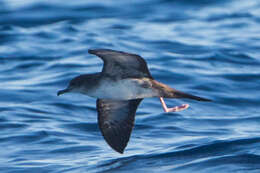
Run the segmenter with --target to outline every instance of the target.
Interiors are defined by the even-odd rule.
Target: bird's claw
[[[189,106],[189,104],[184,104],[180,106],[176,106],[171,108],[168,108],[164,101],[164,100],[161,96],[160,99],[162,106],[164,110],[164,111],[168,113],[169,112],[176,112],[184,110],[188,108]]]
[[[164,111],[168,113],[169,112],[176,112],[184,110],[188,108],[189,106],[189,104],[184,104],[180,106],[176,106],[171,108],[166,108]]]

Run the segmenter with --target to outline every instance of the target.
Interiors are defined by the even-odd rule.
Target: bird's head
[[[86,74],[78,76],[74,78],[70,81],[69,85],[66,89],[58,91],[57,96],[62,95],[62,94],[70,92],[87,94],[90,92],[98,85],[98,82],[100,78],[100,73],[96,73],[92,74]]]
[[[73,78],[70,82],[68,87],[66,89],[58,91],[57,95],[59,96],[60,95],[65,94],[63,93],[76,92],[81,92],[81,91],[84,86],[84,80],[82,80],[82,76],[78,76],[78,77]]]

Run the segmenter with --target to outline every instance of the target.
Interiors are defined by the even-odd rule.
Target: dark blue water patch
[[[185,75],[183,74],[179,74],[171,72],[168,71],[170,70],[161,69],[157,69],[152,71],[156,71],[152,73],[154,75],[155,79],[159,79],[160,82],[169,83],[173,81],[176,84],[174,85],[178,85],[180,83],[188,82],[194,79],[190,76]],[[167,74],[165,73],[167,70]],[[153,69],[155,68],[150,68]],[[173,77],[170,77],[171,76]]]
[[[7,130],[16,129],[14,130],[22,129],[27,127],[27,125],[22,123],[18,124],[19,123],[9,123],[11,122],[3,124],[0,125],[1,133],[6,129]]]
[[[244,73],[242,74],[229,74],[223,75],[224,78],[234,81],[239,82],[244,81],[244,80],[249,83],[253,81],[254,83],[256,80],[256,78],[260,75],[258,74]]]
[[[0,39],[0,44],[9,43],[14,41],[18,38],[17,35],[2,33],[4,34],[0,34],[1,40]]]
[[[196,6],[201,7],[205,6],[208,7],[210,5],[215,6],[219,4],[223,4],[227,2],[224,0],[216,1],[200,0],[191,0],[175,1],[168,0],[164,0],[162,1],[167,3],[174,4],[180,4],[182,6],[190,6],[192,7]]]
[[[76,152],[85,152],[87,153],[97,149],[99,147],[93,146],[75,146],[73,147],[66,147],[58,149],[51,151],[52,154],[63,154],[61,155],[68,154],[72,154]]]
[[[116,159],[111,160],[103,163],[98,166],[99,170],[101,168],[100,172],[103,172],[108,171],[106,172],[118,170],[118,168],[124,167],[123,166],[135,161],[136,160],[141,157],[137,156],[131,156],[133,157],[125,158],[121,158],[120,160]]]
[[[199,56],[189,55],[184,58],[190,60],[197,62],[195,61],[197,61],[200,63],[209,63],[213,65],[217,65],[220,60],[222,63],[226,63],[226,65],[230,65],[231,66],[235,65],[236,66],[240,64],[243,65],[257,66],[259,65],[259,61],[255,58],[250,56],[245,53],[237,51],[235,51],[231,49],[222,49],[215,52],[213,52],[204,56]],[[202,67],[203,69],[203,66]]]
[[[51,40],[56,39],[58,38],[57,34],[52,33],[48,32],[42,32],[44,31],[36,33],[35,32],[34,36],[37,37],[45,39],[51,39],[49,40],[53,39]]]
[[[186,45],[179,42],[169,41],[148,41],[150,42],[145,41],[145,44],[149,44],[153,45],[157,48],[162,49],[174,50],[175,53],[186,52],[190,54],[198,54],[206,52],[210,49],[203,47],[195,45]]]
[[[123,24],[115,24],[110,28],[120,30],[128,30],[132,29],[131,25]]]
[[[71,141],[67,141],[62,138],[58,138],[58,134],[57,136],[56,133],[47,132],[51,135],[53,136],[49,136],[49,137],[42,140],[38,142],[40,144],[52,146],[62,146],[66,145],[66,146],[70,145],[74,145],[78,143]],[[69,134],[64,134],[63,132],[63,135],[73,136]]]
[[[73,65],[73,63],[67,64],[64,63],[60,64],[55,64],[51,66],[48,67],[47,70],[57,69],[61,68],[61,69],[65,67],[66,68],[73,68],[71,69],[76,68],[74,69],[80,68],[84,68],[82,67],[86,68],[88,65],[79,64],[75,62]],[[93,66],[92,64],[91,66]]]
[[[32,167],[34,166],[27,168],[29,167],[16,167],[16,168],[13,166],[7,167],[9,166],[1,166],[0,169],[2,172],[13,173],[17,173],[25,171],[36,172],[42,173],[46,172],[50,172],[57,167],[53,166],[55,167],[51,166],[50,165],[48,169],[48,166],[44,167],[40,167],[40,169],[39,171],[39,167]]]
[[[245,30],[248,26],[248,24],[244,22],[239,22],[241,23],[235,23],[222,25],[222,27],[227,28],[232,28],[237,30],[245,28]]]
[[[0,122],[2,122],[3,123],[8,121],[8,119],[6,117],[2,116],[0,118]],[[1,113],[5,111],[7,111],[2,109],[1,108]]]
[[[8,145],[8,142],[14,143],[12,142],[19,144],[19,143],[23,145],[23,144],[30,143],[40,140],[48,136],[48,134],[44,131],[41,131],[37,132],[31,132],[30,134],[24,135],[16,135],[1,137],[1,143],[7,143]]]
[[[253,17],[250,13],[246,12],[242,13],[244,12],[240,12],[238,13],[222,14],[214,16],[209,17],[207,20],[210,22],[216,22],[220,20],[224,20],[228,19],[229,20],[236,19],[251,18]]]
[[[79,131],[80,133],[83,132],[83,133],[86,132],[99,132],[99,129],[97,124],[95,123],[90,124],[92,123],[70,123],[62,125],[62,127],[71,129],[72,130],[76,130],[74,131],[78,133]]]
[[[116,16],[120,13],[122,18],[127,17],[128,13],[136,12],[134,18],[139,18],[151,10],[145,10],[146,8],[138,10],[140,8],[128,8],[124,9],[118,8],[114,6],[96,5],[90,5],[92,4],[69,8],[62,5],[52,6],[46,3],[47,4],[36,4],[23,8],[21,8],[16,11],[10,11],[4,14],[2,20],[0,20],[0,24],[14,24],[17,26],[30,27],[54,23],[62,21],[76,21],[90,19],[107,18]],[[141,16],[139,11],[143,13]],[[35,14],[32,17],[31,13]],[[102,13],[98,12],[102,10]],[[10,20],[5,20],[7,18]],[[132,5],[133,7],[136,5]]]
[[[6,13],[0,21],[1,24],[14,24],[19,26],[30,27],[37,25],[41,25],[48,24],[65,20],[67,20],[80,17],[78,16],[80,15],[75,16],[76,14],[72,16],[69,9],[67,9],[60,7],[54,7],[49,5],[45,5],[41,4],[42,5],[34,5],[20,9],[16,11],[15,12],[11,11],[8,13]],[[31,15],[32,12],[35,15]],[[67,13],[69,15],[66,15],[66,11]],[[5,20],[8,18],[10,20]]]
[[[260,169],[259,164],[258,166],[259,161],[259,157],[258,155],[250,154],[241,154],[243,155],[231,156],[227,156],[219,158],[208,159],[206,160],[193,163],[178,167],[179,168],[173,169],[172,170],[172,171],[179,170],[177,171],[184,169],[186,172],[187,170],[194,171],[199,171],[204,172],[221,170],[226,168],[227,166],[230,171],[240,171],[244,172],[251,171],[258,172]],[[203,170],[202,167],[210,167],[208,168]],[[220,161],[221,159],[221,166],[219,165]],[[237,165],[234,167],[230,165],[232,165]],[[217,167],[216,165],[217,163]]]
[[[63,109],[64,112],[66,112],[66,110],[69,111],[82,111],[82,107],[83,109],[82,105],[73,104],[65,103],[60,102],[60,103],[51,104],[54,106],[58,108],[59,108],[59,107]],[[86,106],[85,108],[90,111],[95,111],[96,109],[90,106]]]
[[[15,30],[15,27],[11,25],[1,25],[0,28],[1,33],[4,34],[9,32]]]
[[[258,62],[255,58],[250,56],[245,53],[241,52],[228,49],[223,49],[219,52],[222,53],[218,56],[226,60],[227,61],[238,64],[240,63],[245,64],[255,65],[259,65],[259,60]]]

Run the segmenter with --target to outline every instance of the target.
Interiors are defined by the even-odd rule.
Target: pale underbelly
[[[100,86],[94,89],[87,93],[84,93],[90,96],[95,98],[106,99],[125,100],[144,98],[152,97],[156,97],[157,96],[156,92],[155,92],[149,87],[146,88],[142,87],[142,81],[138,79],[139,80],[131,79],[124,79],[126,80],[112,81],[114,82],[108,81],[103,81]]]

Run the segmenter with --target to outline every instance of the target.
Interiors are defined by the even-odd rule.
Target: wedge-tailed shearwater
[[[95,49],[87,51],[101,58],[105,62],[101,73],[85,74],[78,76],[71,80],[68,87],[64,90],[58,91],[57,95],[59,95],[70,92],[78,92],[98,99],[96,103],[98,115],[98,124],[104,138],[109,145],[116,151],[122,154],[129,140],[134,123],[136,110],[143,98],[158,97],[165,112],[174,112],[183,110],[189,108],[188,104],[177,106],[172,108],[168,108],[165,103],[163,98],[184,98],[193,99],[199,101],[211,101],[207,99],[189,94],[173,89],[166,85],[155,80],[151,75],[144,59],[140,56],[135,54],[106,49]]]

